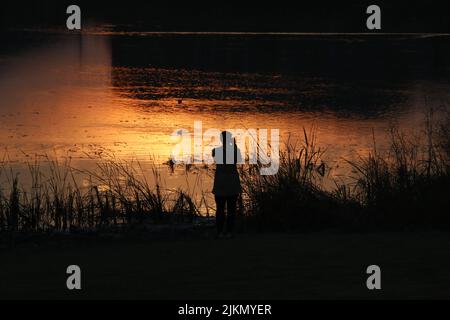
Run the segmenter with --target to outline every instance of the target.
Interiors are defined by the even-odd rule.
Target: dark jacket
[[[242,161],[242,157],[240,151],[235,144],[233,144],[224,149],[224,146],[213,149],[212,155],[216,164],[216,169],[215,173],[213,190],[212,191],[215,196],[222,197],[226,197],[239,195],[242,191],[240,180],[236,164],[241,163]]]

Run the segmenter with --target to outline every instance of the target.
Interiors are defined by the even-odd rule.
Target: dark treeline
[[[0,12],[0,27],[64,25],[66,17],[65,8],[71,4],[81,5],[84,19],[121,24],[132,24],[134,28],[142,28],[146,30],[171,31],[243,31],[330,32],[365,32],[366,8],[373,3],[369,1],[337,1],[328,3],[322,1],[290,2],[222,1],[209,2],[203,1],[180,2],[180,3],[132,0],[125,2],[103,1],[75,1],[33,0],[35,1],[1,3]],[[394,1],[376,1],[382,7],[382,32],[450,32],[450,21],[446,16],[445,4],[431,1],[421,1],[417,3]]]

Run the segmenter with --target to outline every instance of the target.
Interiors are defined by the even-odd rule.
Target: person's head
[[[220,139],[222,143],[222,145],[229,145],[233,144],[233,138],[231,133],[227,131],[223,131],[222,133],[221,131]]]

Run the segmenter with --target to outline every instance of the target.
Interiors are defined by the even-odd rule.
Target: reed
[[[393,126],[390,130],[391,146],[387,153],[378,153],[375,142],[371,153],[357,162],[348,162],[359,173],[355,184],[349,197],[360,203],[363,207],[368,223],[384,228],[408,228],[412,226],[431,227],[449,227],[449,216],[450,202],[447,197],[450,189],[450,178],[448,150],[449,136],[441,132],[447,128],[443,123],[433,127],[432,112],[427,115],[425,130],[418,136],[406,135]]]
[[[265,176],[260,174],[263,164],[243,165],[239,169],[243,191],[240,201],[239,218],[241,225],[247,228],[262,230],[293,231],[337,228],[341,229],[364,230],[368,228],[388,229],[421,228],[450,228],[450,196],[450,148],[450,116],[440,117],[440,121],[434,120],[432,111],[427,116],[423,132],[420,136],[407,135],[394,126],[389,130],[390,146],[388,152],[380,152],[377,148],[375,138],[371,153],[353,162],[347,161],[357,174],[352,183],[344,184],[336,182],[334,190],[324,189],[323,180],[331,171],[322,158],[326,151],[318,146],[316,130],[305,131],[301,141],[287,141],[281,150],[279,160],[279,171],[274,175]],[[209,204],[203,188],[203,175],[211,172],[208,167],[184,166],[187,189],[169,190],[155,161],[151,162],[150,169],[144,169],[140,162],[119,160],[112,156],[96,159],[96,168],[91,171],[75,169],[69,157],[61,160],[48,157],[34,160],[27,164],[30,181],[29,185],[23,185],[19,174],[13,168],[6,154],[0,162],[0,232],[71,232],[108,230],[165,223],[192,223],[202,214],[211,216],[215,208]],[[86,180],[81,187],[75,175],[82,175]],[[176,168],[173,164],[169,169],[173,172]]]
[[[113,226],[127,226],[149,222],[160,223],[167,223],[175,221],[192,221],[198,216],[200,211],[198,205],[189,192],[181,189],[172,194],[165,190],[161,178],[160,173],[155,165],[152,169],[153,183],[147,181],[147,176],[139,162],[133,163],[111,159],[98,161],[96,171],[84,171],[72,167],[70,157],[62,162],[47,157],[27,164],[31,181],[31,186],[20,185],[19,174],[14,172],[11,165],[6,161],[2,162],[0,172],[6,178],[0,190],[0,231],[46,232],[51,231],[65,232],[101,230]],[[75,177],[76,173],[86,176],[87,186],[80,187]]]
[[[329,226],[332,221],[330,207],[334,201],[332,194],[324,190],[320,182],[326,171],[326,166],[322,159],[325,150],[318,147],[317,142],[316,132],[313,128],[310,132],[304,131],[304,139],[300,142],[287,141],[280,154],[279,161],[279,171],[274,175],[263,176],[259,174],[262,164],[242,167],[240,172],[243,188],[243,195],[244,205],[248,218],[254,220],[258,228],[282,230],[295,230],[303,228],[320,228]]]

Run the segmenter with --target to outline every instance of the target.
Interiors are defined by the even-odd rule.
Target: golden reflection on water
[[[377,117],[343,116],[327,111],[277,111],[276,106],[268,111],[262,111],[257,108],[258,101],[244,100],[226,96],[207,99],[186,98],[176,99],[172,91],[183,91],[183,86],[150,83],[144,87],[135,88],[142,92],[153,92],[147,99],[138,99],[123,93],[134,86],[126,80],[127,69],[113,67],[110,40],[107,36],[90,35],[64,39],[54,44],[10,57],[3,62],[0,84],[1,107],[0,112],[0,145],[12,160],[25,160],[37,155],[48,154],[73,157],[77,165],[87,165],[88,159],[112,154],[119,159],[135,159],[148,160],[150,156],[162,163],[168,159],[174,145],[170,137],[173,132],[182,128],[192,131],[195,121],[202,121],[203,129],[215,128],[219,129],[276,128],[280,130],[282,141],[303,139],[303,126],[308,130],[315,126],[319,145],[327,149],[325,160],[334,178],[349,173],[342,158],[353,161],[367,154],[372,147],[374,132],[379,149],[386,145],[386,131],[393,119],[405,128],[417,128],[422,120],[418,107],[422,102],[423,84],[412,84],[409,90],[410,112]],[[196,86],[195,91],[214,90],[218,92],[225,89],[229,92],[250,89],[236,87],[231,81],[225,88],[214,83]],[[273,88],[274,93],[289,94],[289,89]],[[140,72],[157,73],[162,71],[150,68]],[[114,74],[126,74],[118,79],[112,79]],[[171,70],[186,75],[186,70]]]

